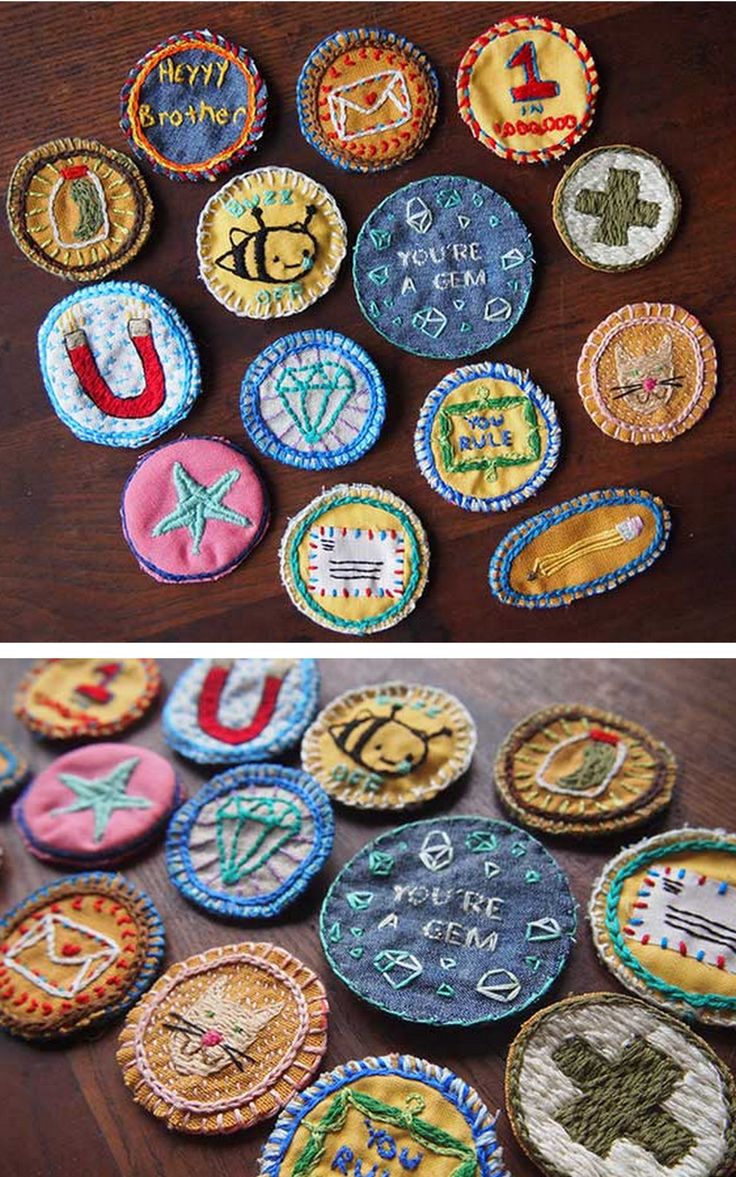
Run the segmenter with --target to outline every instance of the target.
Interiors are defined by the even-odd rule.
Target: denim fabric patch
[[[326,896],[319,921],[324,953],[337,976],[362,999],[405,1020],[434,1024],[481,1024],[512,1016],[539,999],[550,987],[568,959],[576,926],[576,908],[567,880],[554,859],[535,838],[511,824],[481,817],[450,817],[408,824],[382,835],[364,847],[342,870]]]
[[[20,786],[28,775],[28,764],[11,743],[6,738],[0,737],[0,803],[6,797],[12,795]]]
[[[365,318],[391,343],[417,355],[452,358],[472,355],[495,344],[509,333],[522,315],[531,291],[534,259],[530,235],[514,208],[495,191],[478,181],[455,175],[436,175],[408,185],[386,197],[369,216],[360,231],[354,251],[353,272],[356,295]]]

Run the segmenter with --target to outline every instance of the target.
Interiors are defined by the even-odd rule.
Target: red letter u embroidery
[[[128,332],[142,365],[144,377],[144,388],[139,394],[128,397],[115,396],[100,373],[85,333],[82,329],[65,335],[65,343],[73,369],[84,391],[102,412],[112,417],[129,419],[150,417],[158,411],[164,403],[165,393],[165,382],[163,369],[154,344],[149,319],[131,318],[128,323]]]
[[[201,728],[207,735],[222,742],[233,745],[245,743],[256,738],[265,728],[273,717],[280,692],[287,670],[285,669],[280,677],[274,674],[266,674],[264,681],[261,696],[255,715],[250,723],[240,728],[234,728],[223,725],[217,718],[222,694],[230,673],[230,664],[212,666],[204,679],[198,705],[198,721]]]

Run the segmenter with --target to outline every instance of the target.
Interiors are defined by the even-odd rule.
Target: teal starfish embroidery
[[[115,766],[107,775],[95,778],[88,778],[66,773],[58,773],[58,779],[76,795],[77,800],[66,806],[52,810],[52,815],[57,815],[92,810],[94,814],[94,841],[99,842],[105,834],[110,817],[118,809],[150,809],[152,804],[151,800],[142,796],[128,796],[126,790],[131,776],[140,759],[139,757],[133,757]]]
[[[178,503],[172,512],[157,523],[151,534],[156,537],[180,528],[187,528],[191,533],[193,554],[198,555],[208,519],[225,521],[244,528],[254,526],[249,518],[223,504],[223,498],[240,477],[240,472],[234,469],[223,474],[211,486],[204,486],[189,474],[180,462],[176,462],[173,467],[173,477],[178,496]]]

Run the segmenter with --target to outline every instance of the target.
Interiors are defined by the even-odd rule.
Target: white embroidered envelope
[[[95,929],[69,919],[62,915],[47,912],[39,921],[34,923],[3,955],[2,963],[53,996],[69,999],[85,989],[114,963],[120,954],[120,948],[112,939]],[[46,963],[64,967],[69,971],[63,982],[55,981],[43,974]]]
[[[397,70],[387,70],[360,81],[335,88],[329,95],[329,105],[331,118],[340,139],[349,141],[381,131],[393,130],[405,124],[412,116],[411,100],[403,74]]]

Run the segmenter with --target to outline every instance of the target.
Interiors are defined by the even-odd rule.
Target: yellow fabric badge
[[[717,379],[717,361],[714,343],[695,316],[675,304],[639,303],[625,306],[609,315],[589,336],[582,350],[577,369],[578,388],[587,412],[604,433],[619,440],[636,444],[668,441],[689,429],[701,419],[715,394]]]
[[[385,489],[362,484],[341,484],[318,496],[290,521],[282,540],[280,552],[280,574],[293,604],[311,619],[324,627],[361,636],[392,627],[411,612],[426,586],[429,558],[427,537],[419,519],[402,499]]]
[[[152,222],[153,206],[141,173],[128,157],[92,139],[57,139],[27,152],[17,163],[10,180],[7,195],[7,215],[14,240],[26,257],[44,270],[70,280],[82,282],[100,279],[125,265],[138,253],[148,236]]]
[[[519,163],[542,163],[560,157],[579,141],[591,125],[599,87],[597,71],[590,52],[575,32],[545,17],[519,16],[504,20],[492,26],[469,47],[461,61],[457,79],[457,93],[460,115],[480,142],[503,158]]]
[[[476,743],[476,729],[470,714],[455,697],[438,688],[392,682],[349,691],[331,702],[308,730],[302,742],[302,766],[337,800],[354,807],[372,809],[403,809],[430,800],[460,777],[470,766]]]
[[[99,738],[117,733],[131,726],[147,711],[159,694],[161,682],[157,664],[151,659],[51,659],[38,662],[20,683],[14,699],[14,714],[30,729],[48,738],[58,739]]]
[[[302,173],[286,168],[263,168],[234,177],[209,199],[200,216],[197,234],[200,275],[211,294],[234,314],[254,318],[274,318],[298,313],[316,301],[332,286],[346,251],[347,229],[336,203],[326,189]]]

